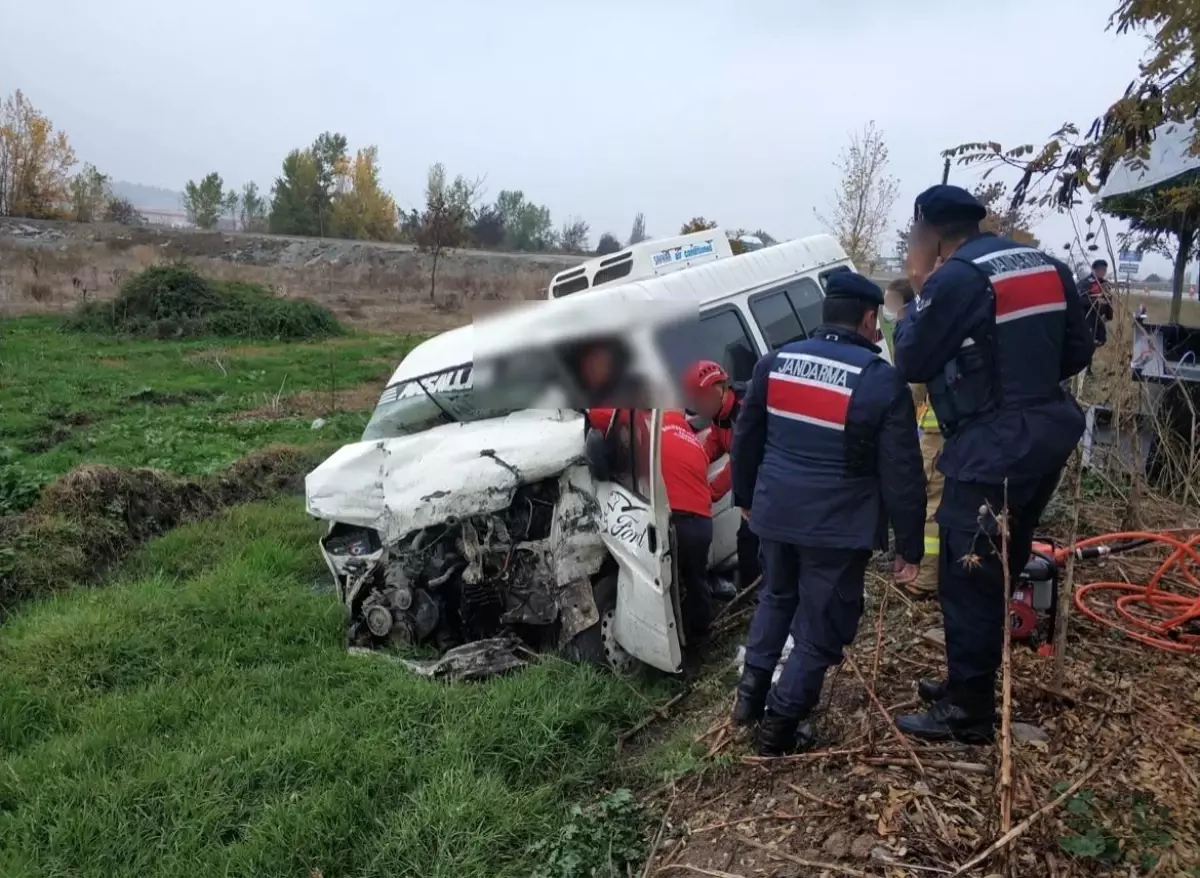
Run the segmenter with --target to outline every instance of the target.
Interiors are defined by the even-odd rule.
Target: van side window
[[[805,277],[789,284],[786,288],[750,298],[750,309],[766,340],[773,350],[791,342],[806,338],[822,323],[823,289],[810,278]]]
[[[807,335],[812,333],[822,323],[823,289],[814,281],[810,278],[804,277],[788,288],[788,296],[794,310]]]
[[[752,299],[750,309],[769,347],[774,350],[794,340],[804,337],[804,331],[788,298],[788,294],[785,289]]]
[[[729,307],[700,317],[699,324],[701,335],[699,342],[701,351],[714,360],[721,363],[734,381],[749,381],[752,376],[754,367],[759,358],[759,354],[737,310]]]

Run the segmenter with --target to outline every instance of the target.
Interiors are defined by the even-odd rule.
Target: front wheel
[[[637,660],[623,649],[616,640],[614,627],[617,598],[617,573],[613,572],[602,576],[593,586],[593,595],[599,618],[596,623],[575,635],[562,649],[564,656],[573,661],[610,667],[619,673],[625,673],[633,669]]]

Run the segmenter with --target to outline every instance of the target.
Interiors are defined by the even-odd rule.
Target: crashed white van
[[[432,646],[443,652],[486,642],[494,660],[497,638],[514,638],[534,649],[559,649],[572,658],[624,666],[636,660],[668,673],[679,671],[683,644],[666,497],[659,465],[659,412],[646,412],[651,428],[621,437],[626,444],[645,441],[649,448],[626,448],[622,458],[646,462],[625,472],[607,472],[577,410],[517,407],[493,386],[484,392],[474,374],[480,327],[462,327],[423,342],[404,359],[390,380],[360,442],[343,447],[307,477],[307,511],[330,524],[320,545],[348,616],[348,639],[351,647]],[[853,267],[834,238],[819,235],[645,279],[621,282],[549,302],[488,332],[551,334],[586,309],[593,317],[634,313],[656,302],[677,302],[698,310],[697,345],[737,380],[745,380],[761,355],[816,329],[825,276]],[[714,507],[713,567],[734,565],[738,515],[727,497]]]

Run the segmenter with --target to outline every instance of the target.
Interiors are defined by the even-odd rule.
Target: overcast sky
[[[636,211],[644,211],[651,235],[669,235],[694,214],[787,238],[821,230],[813,211],[827,206],[837,180],[832,164],[850,132],[872,119],[884,130],[901,193],[892,225],[901,226],[917,193],[941,177],[940,150],[970,140],[1039,144],[1067,119],[1086,127],[1132,79],[1145,42],[1104,32],[1112,0],[1006,0],[1002,3],[776,0],[652,0],[586,3],[563,0],[391,0],[239,0],[103,0],[0,0],[0,94],[20,88],[70,136],[79,155],[116,179],[174,188],[215,169],[235,187],[252,180],[269,189],[285,153],[325,130],[343,131],[353,147],[378,144],[385,183],[403,208],[418,204],[427,165],[442,160],[450,172],[485,177],[489,196],[510,187],[551,208],[556,222],[575,214],[589,221],[594,238],[606,229],[625,239]],[[1073,235],[1070,220],[1052,215],[1037,230],[1056,254]],[[969,185],[974,178],[956,167],[950,179]]]

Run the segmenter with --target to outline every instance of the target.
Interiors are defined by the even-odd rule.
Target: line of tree
[[[463,247],[529,252],[612,253],[624,246],[612,232],[601,233],[592,251],[589,224],[580,217],[570,217],[557,226],[548,207],[530,200],[522,190],[501,190],[493,200],[484,200],[483,179],[452,178],[440,163],[428,169],[423,206],[404,210],[382,186],[377,146],[370,145],[351,152],[344,134],[326,131],[308,146],[290,151],[282,161],[280,174],[266,193],[253,181],[236,190],[216,170],[184,184],[181,205],[190,222],[201,229],[232,228],[250,232],[413,243],[436,254],[431,288],[436,285],[436,262],[445,249]],[[76,172],[78,161],[66,133],[59,130],[18,90],[0,105],[0,216],[139,224],[146,221],[128,200],[113,194],[112,179],[87,162]],[[637,212],[625,245],[648,240],[645,215]],[[700,216],[684,224],[681,234],[717,226]],[[732,232],[731,247],[741,253],[745,229]],[[760,229],[753,234],[770,245],[775,239]]]
[[[78,161],[66,133],[55,129],[51,121],[33,106],[21,91],[17,90],[0,104],[0,215],[36,219],[78,220],[82,222],[109,221],[133,224],[145,221],[128,200],[114,195],[109,177],[90,164],[84,164],[79,172],[72,173]]]

